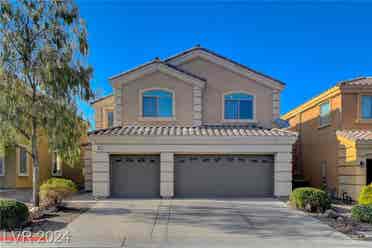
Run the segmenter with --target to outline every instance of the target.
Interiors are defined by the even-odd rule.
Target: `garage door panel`
[[[183,156],[175,156],[175,190],[176,196],[183,197],[233,197],[256,196],[271,196],[273,193],[274,172],[273,163],[273,158],[269,156],[235,155],[227,156],[218,155],[214,156],[206,155],[199,155],[195,156],[191,155]]]
[[[111,158],[111,195],[115,197],[151,198],[158,198],[160,195],[160,160],[159,156],[153,155],[113,155]]]

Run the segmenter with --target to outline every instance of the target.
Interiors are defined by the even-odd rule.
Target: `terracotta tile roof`
[[[372,130],[339,130],[335,133],[338,135],[353,141],[372,141]]]
[[[94,130],[88,133],[89,136],[213,136],[220,137],[243,136],[268,136],[272,137],[285,136],[297,136],[297,133],[285,130],[279,129],[268,129],[254,128],[246,126],[200,126],[196,127],[168,126],[149,126],[131,125],[129,126],[121,126],[104,129]]]
[[[372,86],[372,77],[358,77],[353,79],[342,81],[338,84],[341,86],[357,86],[361,87],[366,86]]]

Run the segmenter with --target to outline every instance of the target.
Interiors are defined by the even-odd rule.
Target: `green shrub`
[[[44,206],[51,206],[56,205],[56,206],[60,205],[63,200],[64,199],[68,197],[77,191],[77,187],[75,183],[71,180],[60,178],[52,178],[43,183],[40,187],[40,197],[41,201]]]
[[[369,205],[356,205],[351,209],[351,213],[352,219],[363,222],[372,223],[372,204],[367,204]]]
[[[24,203],[13,200],[0,200],[0,229],[11,229],[20,227],[27,223],[29,218],[29,213],[28,208]]]
[[[358,203],[363,205],[372,204],[372,184],[366,186],[365,187],[364,185],[361,191],[359,196]]]
[[[304,210],[310,212],[323,212],[331,207],[331,201],[327,193],[319,189],[308,187],[304,187],[302,188],[298,188],[293,191],[290,196],[290,202],[293,207]]]

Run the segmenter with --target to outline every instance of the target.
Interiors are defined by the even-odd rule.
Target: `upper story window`
[[[20,147],[19,150],[19,168],[18,175],[21,176],[28,176],[28,156],[26,148],[22,147]]]
[[[320,115],[319,122],[320,126],[324,126],[330,124],[331,118],[331,111],[330,102],[329,101],[322,103],[320,106]]]
[[[2,154],[0,154],[0,176],[5,176],[5,156]]]
[[[254,96],[244,93],[236,92],[238,93],[232,93],[224,95],[224,119],[227,120],[253,120],[254,118]]]
[[[108,128],[113,127],[114,123],[114,112],[112,111],[108,111],[107,114],[107,122]]]
[[[367,95],[363,95],[362,97],[361,95],[361,104],[362,106],[361,111],[362,119],[372,119],[372,96]]]
[[[173,115],[173,93],[169,91],[163,90],[148,90],[143,92],[142,99],[142,111],[143,117],[158,117],[163,118],[172,117]]]

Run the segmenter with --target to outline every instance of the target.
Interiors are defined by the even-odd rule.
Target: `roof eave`
[[[151,62],[144,64],[131,70],[117,75],[110,78],[110,82],[113,87],[123,83],[128,83],[140,77],[153,72],[160,71],[164,73],[170,74],[177,77],[181,80],[191,83],[203,88],[205,85],[206,80],[174,67],[163,62],[159,60],[155,60]],[[117,82],[118,79],[122,79],[120,83]]]

